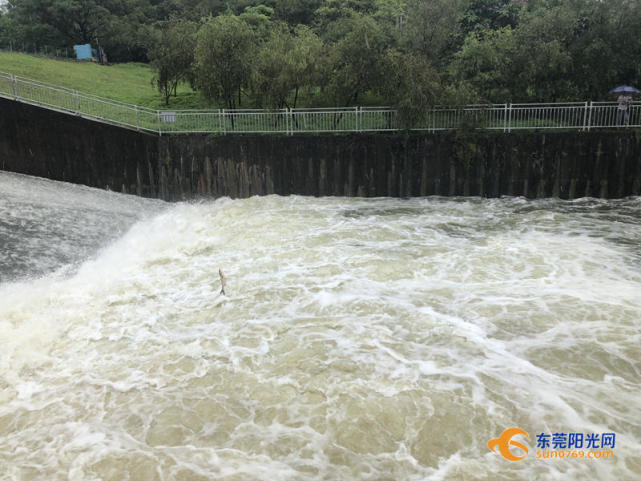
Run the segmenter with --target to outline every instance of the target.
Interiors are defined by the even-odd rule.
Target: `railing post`
[[[507,132],[510,133],[511,131],[511,127],[512,109],[512,103],[509,103],[508,118],[508,128]]]
[[[586,132],[587,128],[588,106],[588,102],[586,100],[584,103],[583,114],[582,126],[581,130]]]
[[[355,117],[356,131],[359,132],[361,131],[360,114],[360,107],[355,107]]]
[[[286,122],[285,123],[286,131],[286,135],[291,135],[290,128],[291,119],[290,118],[290,109],[287,107],[285,107],[285,118]]]
[[[590,101],[589,104],[588,111],[587,130],[589,133],[591,126],[591,121],[593,106],[593,101]]]
[[[294,110],[293,108],[289,108],[290,120],[290,135],[294,136],[295,126]]]
[[[11,79],[12,91],[15,100],[19,99],[18,98],[18,88],[16,76],[12,74],[10,78]]]
[[[505,133],[507,130],[508,112],[508,103],[504,104],[504,119],[503,132]]]
[[[226,122],[225,115],[225,111],[224,107],[221,111],[220,109],[221,117],[221,130],[222,134],[226,134]]]
[[[140,129],[139,122],[139,112],[137,104],[135,107],[135,112],[136,128],[139,132]]]
[[[162,134],[161,125],[161,113],[158,109],[157,111],[157,123],[159,136],[163,135]]]
[[[79,96],[77,90],[74,90],[72,95],[75,112],[76,115],[80,115],[80,103]]]

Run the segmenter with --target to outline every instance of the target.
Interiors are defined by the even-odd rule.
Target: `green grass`
[[[194,91],[186,84],[179,85],[177,97],[171,97],[169,107],[164,104],[164,99],[152,84],[153,72],[148,65],[140,63],[127,63],[104,66],[91,62],[66,59],[56,59],[19,53],[0,52],[0,71],[78,90],[78,91],[154,109],[215,109],[223,106],[211,105],[206,102],[200,93]],[[335,106],[324,97],[320,89],[314,89],[310,92],[300,91],[297,107],[330,107]],[[359,104],[363,106],[372,106],[381,105],[381,99],[371,94],[361,96]],[[255,99],[243,93],[243,104],[238,108],[255,108]]]
[[[139,63],[128,63],[102,66],[92,62],[71,60],[61,60],[16,53],[0,52],[0,71],[74,89],[95,95],[151,108],[167,108],[162,97],[152,85],[153,71],[148,65]],[[169,109],[199,109],[206,108],[201,96],[186,85],[179,85],[178,96],[171,98]]]
[[[186,84],[179,85],[177,95],[171,98],[169,106],[165,106],[164,99],[152,84],[153,71],[147,64],[137,63],[126,63],[103,66],[92,62],[67,59],[57,59],[20,53],[0,52],[0,71],[48,83],[78,90],[78,91],[154,109],[215,109],[223,106],[208,104],[200,93],[194,91]],[[300,91],[297,107],[330,107],[334,106],[318,88],[311,91]],[[359,104],[363,106],[372,106],[381,105],[381,99],[370,93],[361,97]],[[243,93],[243,104],[238,108],[255,108],[255,99]]]

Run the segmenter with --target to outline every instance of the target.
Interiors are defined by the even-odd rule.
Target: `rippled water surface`
[[[641,474],[641,200],[527,201],[523,199],[368,199],[276,197],[169,204],[9,174],[0,175],[0,479],[7,480],[567,480],[639,480]],[[614,459],[536,459],[536,433],[616,433]],[[530,433],[528,458],[513,463],[488,450],[487,442],[514,425]],[[225,271],[227,296],[221,296],[218,269]]]

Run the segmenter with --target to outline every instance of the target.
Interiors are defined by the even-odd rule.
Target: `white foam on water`
[[[0,474],[0,479],[149,480],[221,479],[230,480],[376,480],[580,479],[633,480],[641,475],[640,367],[641,343],[641,200],[527,201],[523,199],[323,199],[271,197],[176,204],[139,221],[110,245],[94,243],[94,252],[69,272],[0,283]],[[535,435],[542,432],[616,432],[615,460],[535,460]],[[514,425],[530,433],[528,459],[514,464],[489,451],[486,442]],[[227,296],[220,295],[219,267],[227,275]],[[148,208],[137,205],[129,220]]]

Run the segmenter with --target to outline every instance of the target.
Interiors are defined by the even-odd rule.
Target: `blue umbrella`
[[[629,86],[620,86],[613,89],[608,93],[613,94],[618,94],[622,93],[635,94],[640,94],[641,92],[641,91],[633,87]]]

